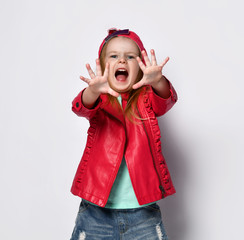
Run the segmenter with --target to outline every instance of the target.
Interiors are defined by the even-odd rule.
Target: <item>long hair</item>
[[[136,112],[136,107],[140,93],[142,92],[143,88],[140,88],[136,89],[132,89],[129,91],[129,95],[127,104],[124,110],[124,115],[132,122],[136,122],[132,119],[138,119],[142,120],[138,115]],[[103,48],[100,55],[100,61],[102,72],[103,73],[104,73],[105,67],[105,61],[106,51],[108,43],[106,43]],[[117,98],[107,93],[109,101],[114,107],[114,104],[112,104],[116,101],[118,101]],[[135,83],[141,80],[143,76],[143,73],[141,69],[139,67],[139,70]],[[139,54],[140,59],[141,57],[141,52],[138,46]]]

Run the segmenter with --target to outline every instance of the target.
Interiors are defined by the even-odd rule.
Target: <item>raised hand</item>
[[[80,79],[87,83],[89,86],[90,91],[94,94],[99,95],[102,93],[107,93],[115,97],[119,97],[119,93],[118,93],[109,87],[108,80],[109,65],[108,63],[106,64],[104,73],[102,75],[102,71],[99,59],[96,59],[96,75],[93,71],[90,66],[90,64],[86,64],[86,67],[88,71],[89,75],[91,79],[80,76]]]
[[[142,61],[140,57],[137,57],[137,60],[140,67],[144,74],[142,79],[137,83],[133,85],[133,89],[136,89],[144,85],[150,85],[154,88],[157,88],[157,86],[160,82],[162,79],[162,70],[165,64],[168,62],[169,58],[168,56],[162,63],[158,65],[157,62],[155,54],[155,52],[153,49],[149,52],[151,52],[151,61],[150,61],[148,56],[145,51],[142,51],[142,54],[144,58],[145,62],[145,65]]]

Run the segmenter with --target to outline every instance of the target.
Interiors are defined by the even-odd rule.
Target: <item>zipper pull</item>
[[[162,193],[163,193],[164,195],[165,191],[162,185],[159,186],[159,187]]]

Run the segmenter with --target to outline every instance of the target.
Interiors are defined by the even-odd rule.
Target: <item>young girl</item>
[[[163,115],[172,107],[177,100],[177,95],[171,84],[162,73],[162,69],[169,59],[168,56],[161,64],[157,63],[154,50],[151,50],[151,61],[140,39],[135,33],[127,29],[123,30],[111,29],[99,48],[99,57],[96,61],[96,72],[95,74],[88,63],[86,66],[90,79],[80,76],[81,80],[85,81],[88,85],[72,102],[72,111],[79,116],[86,117],[90,123],[87,139],[87,143],[80,163],[73,182],[71,192],[83,199],[80,206],[71,240],[80,240],[85,239],[90,240],[114,240],[118,239],[133,240],[143,240],[168,239],[162,222],[160,209],[156,202],[161,199],[167,197],[175,192],[166,163],[161,151],[160,131],[156,117]]]

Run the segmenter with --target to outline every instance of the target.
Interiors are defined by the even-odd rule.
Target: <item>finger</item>
[[[140,80],[140,81],[133,85],[132,87],[133,89],[137,89],[144,85],[144,81],[142,80]]]
[[[109,68],[109,63],[106,63],[104,72],[103,76],[107,79],[108,78]]]
[[[90,79],[86,78],[82,76],[80,76],[80,79],[88,84],[90,83]]]
[[[168,57],[159,65],[163,68],[165,64],[169,61],[169,57]]]
[[[101,68],[100,61],[99,59],[96,59],[96,72],[97,76],[102,76],[102,72]]]
[[[138,57],[136,58],[140,68],[142,69],[140,70],[144,71],[146,68],[140,57]]]
[[[152,48],[150,52],[151,52],[151,57],[152,65],[156,66],[157,64],[156,55],[155,57],[155,52]]]
[[[119,95],[119,93],[110,88],[109,87],[108,92],[109,94],[115,97],[118,97]]]
[[[146,64],[146,66],[151,66],[151,63],[146,52],[146,51],[143,50],[142,53],[144,59]]]
[[[88,71],[89,75],[91,78],[92,79],[96,77],[95,73],[93,72],[90,66],[90,64],[86,64],[86,67]]]

